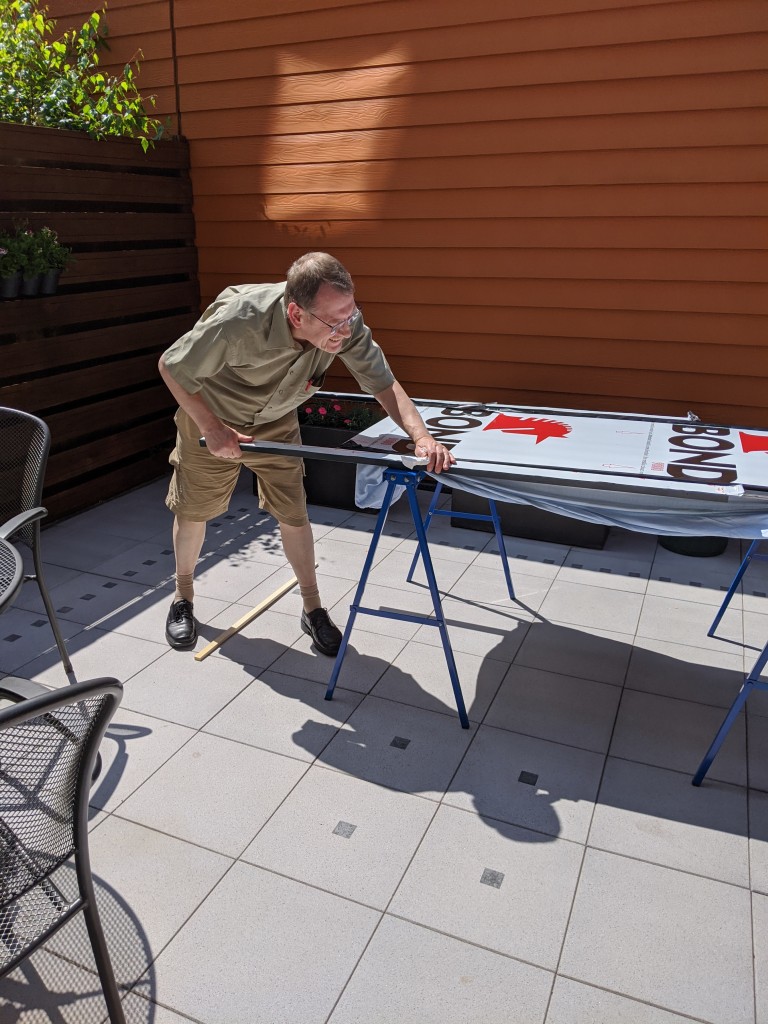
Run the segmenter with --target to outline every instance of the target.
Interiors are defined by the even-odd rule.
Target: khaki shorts
[[[194,421],[180,408],[175,415],[177,430],[176,446],[168,459],[174,470],[166,500],[167,507],[179,517],[194,521],[208,521],[226,513],[243,464],[258,475],[259,505],[279,522],[292,526],[302,526],[308,522],[303,481],[303,459],[242,451],[240,458],[235,460],[217,458],[199,444],[200,433]],[[300,433],[295,413],[291,412],[278,420],[258,427],[254,434],[257,440],[300,443]]]

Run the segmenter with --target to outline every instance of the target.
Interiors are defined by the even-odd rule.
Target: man
[[[396,380],[355,303],[353,282],[347,270],[330,254],[313,252],[300,257],[289,269],[286,283],[234,286],[223,291],[190,331],[171,346],[159,360],[160,373],[178,404],[176,446],[169,459],[175,469],[165,504],[175,513],[173,537],[176,560],[176,590],[166,622],[166,638],[174,649],[194,646],[197,634],[193,611],[193,574],[204,541],[206,522],[225,513],[243,463],[258,475],[259,504],[279,522],[284,551],[298,581],[303,602],[301,627],[322,654],[336,656],[342,636],[322,606],[316,577],[313,536],[306,512],[301,459],[242,452],[239,445],[252,439],[300,443],[296,408],[321,387],[324,374],[338,354],[365,393],[373,394],[384,409],[414,441],[417,455],[428,457],[427,469],[439,473],[456,461],[447,449],[430,435],[412,402]],[[199,446],[200,435],[206,438],[206,448]]]

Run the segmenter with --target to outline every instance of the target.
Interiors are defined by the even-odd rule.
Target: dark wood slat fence
[[[188,146],[184,140],[165,141],[145,155],[135,140],[95,141],[79,133],[0,123],[0,227],[5,228],[16,218],[26,218],[33,229],[49,224],[74,251],[77,260],[63,273],[57,295],[0,302],[0,404],[39,414],[49,425],[53,438],[44,499],[52,519],[74,513],[163,474],[173,437],[173,401],[158,376],[158,355],[194,323],[200,311]]]

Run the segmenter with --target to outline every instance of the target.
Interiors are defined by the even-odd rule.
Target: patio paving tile
[[[120,806],[120,815],[136,822],[229,856],[239,856],[261,827],[305,772],[306,765],[296,760],[202,733],[197,733],[182,749]]]
[[[58,1021],[64,1024],[104,1024],[107,1010],[97,975],[66,961],[42,948],[38,950],[21,965],[0,981],[0,1018],[10,1024],[45,1024]],[[149,1018],[145,1017],[146,1024],[150,1024]]]
[[[452,713],[456,707],[452,686],[443,648],[436,648],[411,641],[404,647],[371,690],[373,695],[435,711]],[[454,649],[454,659],[468,715],[471,721],[482,721],[508,668],[504,662],[475,656]],[[418,679],[418,685],[414,685],[414,679]]]
[[[233,662],[258,669],[268,668],[303,636],[299,616],[286,614],[281,603],[274,605],[282,611],[266,610],[231,637],[220,647],[212,652],[209,658]],[[254,606],[236,604],[209,620],[204,630],[206,644],[217,638],[223,632],[250,612]]]
[[[445,797],[445,803],[533,830],[583,843],[586,839],[605,758],[600,754],[483,725],[479,729]]]
[[[210,657],[199,663],[195,662],[191,653],[169,650],[149,666],[136,674],[124,687],[122,708],[196,729],[200,729],[243,690],[254,678],[255,672],[239,663]]]
[[[368,693],[406,644],[404,639],[355,629],[352,633],[338,681],[338,687]],[[277,659],[270,667],[272,671],[327,685],[332,674],[334,659],[316,652],[309,637],[303,634],[296,644]]]
[[[87,627],[66,640],[73,668],[78,681],[105,676],[118,678],[123,683],[168,651],[167,644],[144,639],[130,637],[99,627]],[[57,650],[53,649],[25,663],[18,674],[49,686],[63,686],[67,681]]]
[[[556,980],[545,1024],[689,1024],[691,1019],[651,1005],[559,976]]]
[[[633,647],[626,678],[626,686],[630,689],[727,708],[738,692],[744,677],[742,654],[738,648],[727,648],[719,651],[705,650],[696,645],[688,645],[638,636]]]
[[[563,581],[559,577],[552,584],[546,597],[538,610],[544,619],[581,626],[602,628],[609,627],[612,631],[627,634],[635,634],[643,600],[642,595],[621,590],[608,590],[598,587]]]
[[[157,999],[206,1024],[324,1024],[344,983],[352,972],[381,915],[375,911],[311,887],[246,864],[237,863],[157,960]]]
[[[480,566],[476,559],[449,590],[451,596],[480,603],[484,605],[497,605],[521,618],[532,618],[543,602],[553,582],[549,577],[537,575],[527,572],[529,562],[525,561],[519,569],[510,562],[510,568],[515,595],[515,599],[510,598],[500,562],[489,566]]]
[[[100,911],[105,923],[114,922],[116,906],[120,906],[126,918],[131,917],[141,942],[128,942],[117,928],[110,953],[119,985],[132,985],[144,974],[157,956],[204,900],[232,865],[231,859],[112,815],[91,836],[92,871],[99,880]],[[85,965],[93,961],[83,914],[79,915],[60,933],[49,941],[48,949]]]
[[[706,635],[714,614],[711,605],[685,600],[648,595],[645,599],[637,631],[637,635],[697,647],[715,652],[727,651],[738,653],[743,637],[740,609],[729,608],[719,625],[717,635],[711,638]]]
[[[484,720],[485,724],[602,753],[608,750],[621,693],[618,687],[607,684],[527,667],[515,664],[511,666]]]
[[[607,590],[620,590],[640,594],[645,594],[650,570],[650,561],[643,559],[632,559],[623,554],[603,551],[596,552],[572,549],[566,558],[557,576],[557,582],[595,586]]]
[[[749,866],[747,832],[747,794],[743,788],[717,783],[699,787],[692,787],[690,775],[608,757],[589,836],[590,846],[698,874],[736,885],[749,886]]]
[[[321,754],[320,760],[326,766],[381,785],[420,795],[436,801],[442,798],[472,738],[473,730],[462,730],[456,715],[441,714],[374,697],[368,695]]]
[[[473,946],[403,920],[387,916],[380,924],[327,1024],[386,1024],[414,1019],[414,1004],[418,1002],[418,1024],[508,1024],[542,1024],[552,980],[550,973],[488,950]]]
[[[754,943],[756,1024],[767,1024],[768,1018],[768,896],[754,893],[752,897]]]
[[[390,905],[390,913],[484,947],[554,971],[556,967],[584,850],[579,845],[447,807],[440,808]]]
[[[768,894],[768,794],[754,790],[749,790],[749,845],[751,884],[751,888],[755,891]]]
[[[624,690],[610,751],[611,755],[693,775],[702,760],[724,717],[721,709],[681,700]],[[745,741],[744,716],[736,720],[708,774],[708,778],[746,786]]]
[[[632,648],[632,636],[595,628],[589,629],[556,622],[535,621],[531,626],[514,660],[515,664],[617,685],[623,684]]]
[[[747,720],[748,750],[748,763],[749,783],[750,787],[768,792],[768,718],[762,716],[750,715]],[[739,725],[743,726],[744,718],[742,714],[734,724],[731,732],[735,732]]]
[[[206,732],[306,761],[313,761],[323,750],[362,700],[362,695],[346,689],[337,688],[332,701],[324,700],[326,685],[264,670],[225,707],[203,727]]]
[[[754,1018],[752,986],[749,891],[679,871],[595,850],[587,850],[559,970],[571,977],[716,1024],[751,1024]]]
[[[101,775],[91,790],[91,807],[113,811],[195,735],[194,730],[156,718],[136,713],[120,705],[109,725],[100,749],[103,763]]]
[[[514,659],[527,632],[530,617],[526,610],[510,602],[505,606],[501,604],[487,605],[447,595],[442,601],[443,614],[453,650],[509,663]],[[418,642],[442,648],[442,641],[439,630],[433,626],[420,626],[414,638]]]
[[[27,677],[26,667],[33,661],[38,665],[52,666],[55,679],[50,685],[63,684],[67,681],[47,615],[28,611],[21,608],[12,607],[4,613],[0,622],[0,671],[9,674],[15,673]],[[82,631],[82,625],[61,619],[58,625],[72,656],[72,639]],[[25,665],[25,672],[17,671]]]
[[[386,789],[321,767],[314,767],[309,770],[241,856],[243,860],[381,910],[386,908],[436,810],[435,805],[411,795]]]
[[[513,580],[519,571],[527,575],[539,576],[551,580],[555,578],[569,551],[568,546],[514,537],[505,535],[504,540]],[[487,568],[498,571],[501,567],[499,551],[495,536],[487,534],[488,540],[486,547],[473,563],[480,568]]]

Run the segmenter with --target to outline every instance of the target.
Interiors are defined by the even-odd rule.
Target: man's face
[[[288,306],[288,316],[292,334],[297,340],[305,341],[323,351],[333,354],[337,354],[346,339],[351,336],[352,326],[344,321],[355,313],[356,308],[354,295],[340,292],[329,284],[322,284],[312,304],[312,311],[303,308],[292,302]],[[338,324],[342,325],[333,329]]]

